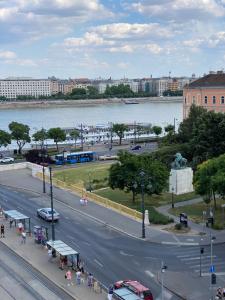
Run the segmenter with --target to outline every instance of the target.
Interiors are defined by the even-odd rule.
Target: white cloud
[[[163,50],[159,45],[155,44],[147,44],[146,47],[147,50],[153,54],[160,54],[162,51]]]
[[[218,17],[223,17],[225,14],[225,8],[224,4],[220,1],[212,0],[160,0],[156,1],[156,0],[151,1],[139,0],[141,1],[136,1],[130,5],[130,3],[126,3],[125,8],[129,10],[137,11],[141,14],[169,19],[175,20],[186,21],[193,19],[199,20],[200,19],[205,19],[211,17],[215,18]]]
[[[16,58],[16,53],[11,51],[0,51],[0,59],[12,59]]]
[[[111,52],[115,52],[113,53],[118,52],[130,53],[134,52],[134,51],[136,47],[131,45],[122,45],[124,46],[113,47],[109,48],[110,53]]]

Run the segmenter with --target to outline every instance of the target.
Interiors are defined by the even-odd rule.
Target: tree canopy
[[[43,148],[44,142],[48,137],[48,135],[47,131],[43,128],[40,130],[35,132],[32,137],[34,138],[32,139],[36,142],[40,142],[41,147]]]
[[[113,124],[112,131],[113,132],[115,132],[119,138],[119,143],[121,146],[122,140],[123,136],[124,138],[124,134],[127,130],[128,132],[128,126],[124,124],[120,123],[116,123],[118,124]]]
[[[58,144],[60,142],[62,142],[66,140],[66,136],[65,131],[58,127],[54,128],[50,128],[48,131],[48,136],[51,140],[52,138],[56,144],[57,150],[58,151],[59,151]]]
[[[30,138],[29,133],[30,129],[29,126],[21,123],[16,122],[12,122],[9,124],[9,128],[11,132],[12,139],[15,140],[18,146],[18,151],[20,155],[23,148],[25,144],[30,142]]]
[[[7,132],[3,130],[0,130],[0,147],[4,146],[5,147],[10,144],[11,144],[11,135]]]

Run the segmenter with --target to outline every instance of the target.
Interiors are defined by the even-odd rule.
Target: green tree
[[[150,194],[160,194],[167,186],[168,179],[169,173],[165,165],[159,161],[152,159],[152,157],[148,155],[141,155],[137,156],[129,153],[125,151],[120,151],[118,155],[119,157],[118,162],[112,165],[110,169],[109,176],[109,184],[112,189],[118,188],[127,192],[132,192],[133,198],[132,196],[133,203],[135,200],[135,195],[141,192],[141,185],[144,184],[145,193]],[[144,171],[144,178],[141,178],[140,174],[141,170]]]
[[[28,125],[25,125],[21,123],[16,122],[12,122],[9,124],[9,128],[11,132],[11,136],[13,140],[15,140],[18,146],[18,151],[20,155],[22,150],[22,149],[27,142],[28,144],[31,140],[30,139],[29,133],[30,129]]]
[[[98,89],[94,86],[88,86],[87,88],[87,92],[90,97],[94,97],[98,95]]]
[[[83,88],[74,88],[71,93],[71,95],[86,95],[86,90]]]
[[[80,136],[80,131],[77,129],[73,129],[70,133],[70,137],[73,139],[75,144],[75,148],[76,148],[76,144],[77,140]]]
[[[58,144],[60,142],[62,142],[66,140],[66,135],[65,131],[58,127],[54,128],[50,128],[47,133],[48,133],[48,137],[51,139],[53,139],[56,144],[57,151],[59,151]]]
[[[152,129],[153,133],[158,137],[162,132],[162,128],[159,126],[153,126]]]
[[[164,129],[166,133],[170,133],[170,132],[174,133],[174,125],[168,124],[170,125],[165,126]]]
[[[11,144],[11,135],[7,132],[3,130],[0,130],[0,147],[4,146],[5,147],[10,144]]]
[[[48,134],[46,130],[43,127],[41,130],[37,131],[32,135],[33,139],[35,142],[39,142],[41,146],[42,150],[44,146],[44,141],[48,138]]]
[[[118,124],[113,124],[112,131],[112,132],[116,133],[119,138],[119,145],[121,145],[123,137],[124,137],[124,134],[127,130],[128,132],[128,126],[124,124],[120,123],[116,123]]]

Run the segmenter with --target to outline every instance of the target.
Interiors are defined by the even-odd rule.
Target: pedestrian
[[[21,234],[23,230],[23,225],[20,221],[18,224],[19,235],[20,234]]]
[[[108,289],[108,296],[107,294],[108,300],[112,300],[113,293],[113,289],[114,289],[112,284],[111,284]]]
[[[26,242],[26,233],[24,230],[21,235],[22,239],[21,240],[21,244],[25,244]]]
[[[5,231],[4,224],[1,224],[1,239],[3,237],[4,239],[5,235]]]
[[[87,279],[88,287],[92,288],[90,287],[93,287],[93,276],[90,272]]]
[[[50,248],[48,248],[48,261],[51,262],[52,262],[52,249]]]
[[[217,290],[217,294],[216,295],[217,299],[222,299],[223,295],[222,294],[222,289],[220,286]]]
[[[13,220],[11,217],[9,221],[10,225],[10,228],[12,228]]]
[[[72,278],[72,274],[70,270],[68,268],[68,270],[65,275],[65,277],[67,280],[68,281],[67,286],[70,286],[70,284],[73,285],[72,280],[71,282]]]
[[[80,285],[81,283],[81,272],[79,269],[76,273],[76,284]]]

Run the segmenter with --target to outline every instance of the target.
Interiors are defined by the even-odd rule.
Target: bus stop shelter
[[[13,223],[14,221],[16,228],[19,222],[21,222],[23,224],[25,231],[28,227],[28,233],[31,233],[31,230],[30,217],[27,216],[23,214],[16,210],[7,210],[9,211],[4,211],[5,218],[10,219]]]
[[[46,244],[53,249],[60,255],[65,257],[66,256],[71,263],[73,268],[74,266],[75,264],[77,268],[78,267],[79,257],[79,253],[66,244],[62,241],[61,240],[57,240],[53,241],[51,240],[46,243]]]

